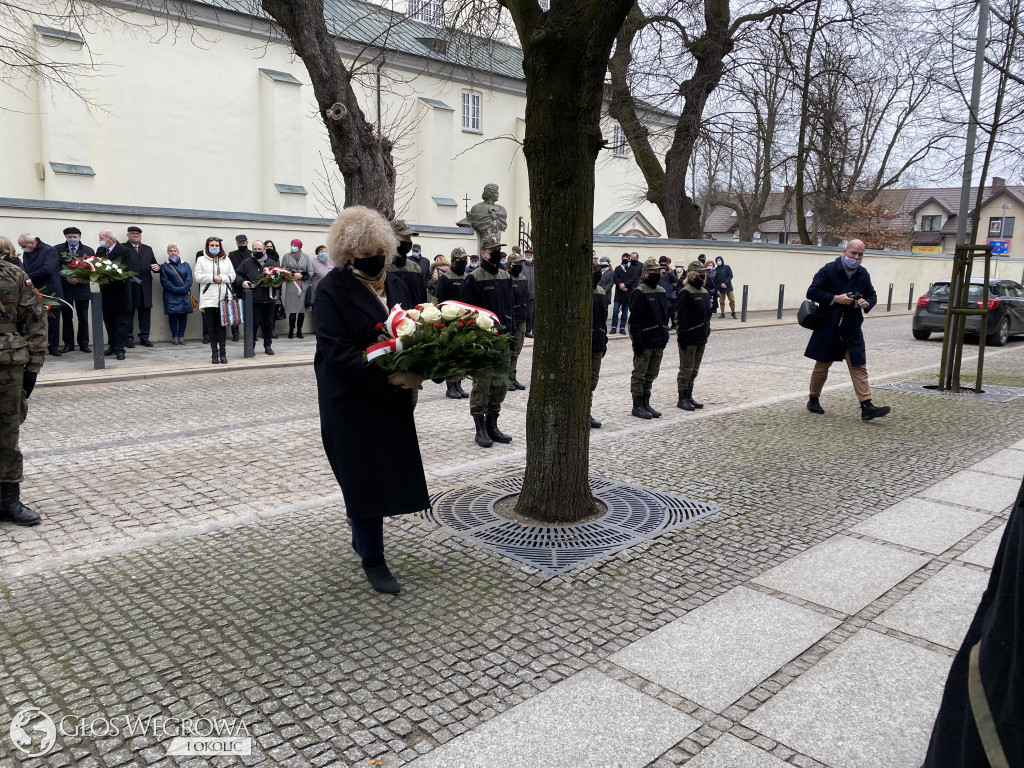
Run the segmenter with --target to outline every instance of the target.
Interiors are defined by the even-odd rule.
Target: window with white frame
[[[481,97],[479,93],[470,91],[462,91],[461,97],[462,113],[462,131],[481,133]]]
[[[941,215],[921,215],[921,230],[928,232],[940,231],[942,226]]]
[[[616,122],[613,128],[613,137],[612,148],[614,157],[624,158],[627,157],[627,151],[628,143],[623,130],[620,124]]]
[[[443,0],[409,0],[408,9],[408,13],[409,17],[416,20],[433,26],[442,27],[444,24],[444,15]]]

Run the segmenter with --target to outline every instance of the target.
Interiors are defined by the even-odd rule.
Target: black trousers
[[[271,347],[273,338],[273,332],[275,320],[275,302],[266,302],[264,303],[253,303],[253,310],[254,317],[252,321],[254,332],[258,329],[262,330],[263,344],[265,348]]]
[[[124,352],[126,344],[132,329],[132,323],[133,313],[131,309],[126,311],[103,311],[103,318],[107,333],[109,348],[115,352]]]
[[[139,336],[140,340],[148,340],[150,334],[151,324],[151,317],[152,307],[136,307],[132,314],[137,313],[138,321]],[[134,324],[133,321],[129,328],[129,338],[133,339],[134,337],[132,332]]]
[[[535,298],[530,298],[528,301],[526,323],[526,333],[533,333],[534,327]]]
[[[216,307],[211,308],[205,308],[202,313],[204,318],[205,324],[210,340],[211,350],[213,354],[224,354],[226,351],[226,327],[220,324],[220,310]]]
[[[74,308],[61,304],[61,314],[63,326],[62,331],[64,345],[75,346],[76,342],[75,325],[74,321],[77,314],[77,346],[84,347],[90,344],[89,328],[90,308],[90,300],[74,300],[70,302]]]
[[[367,519],[355,519],[350,517],[349,522],[351,526],[353,543],[355,549],[367,565],[376,565],[384,560],[383,522],[383,518]]]

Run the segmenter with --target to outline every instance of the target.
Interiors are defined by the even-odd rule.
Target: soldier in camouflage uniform
[[[660,371],[660,366],[669,338],[668,322],[671,311],[665,289],[659,285],[661,267],[653,258],[649,258],[643,263],[642,280],[630,294],[628,323],[634,355],[631,389],[633,404],[631,415],[642,419],[659,418],[662,414],[651,407],[650,402],[653,383]]]
[[[391,226],[397,240],[397,253],[386,266],[387,272],[396,274],[405,285],[413,305],[427,302],[426,283],[420,266],[408,256],[413,246],[411,238],[420,234],[411,230],[405,220],[397,219],[391,222]],[[403,309],[411,309],[411,306]]]
[[[27,400],[33,389],[47,349],[47,325],[44,309],[26,273],[9,262],[0,259],[0,519],[27,526],[39,524],[40,516],[20,502],[20,485],[23,480],[23,458],[18,446],[20,427],[27,415]]]
[[[513,299],[512,303],[515,343],[511,356],[509,379],[507,391],[525,390],[527,388],[517,380],[517,363],[525,340],[528,315],[529,291],[529,281],[523,273],[523,265],[526,258],[520,253],[514,251],[508,259],[508,268]]]

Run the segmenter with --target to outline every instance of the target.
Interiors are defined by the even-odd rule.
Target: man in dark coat
[[[388,272],[396,275],[405,284],[408,297],[408,306],[403,305],[403,309],[410,309],[417,304],[425,303],[427,299],[426,282],[418,262],[412,260],[408,257],[412,250],[412,237],[419,235],[411,229],[404,219],[396,219],[391,224],[397,243],[397,253],[386,267]]]
[[[849,241],[841,256],[818,271],[806,293],[807,298],[817,303],[822,311],[821,325],[812,334],[804,355],[816,361],[810,382],[810,393],[807,409],[813,413],[824,414],[819,399],[833,361],[846,361],[861,408],[861,418],[866,421],[887,415],[890,411],[889,406],[877,407],[872,403],[866,363],[866,347],[862,330],[864,316],[877,302],[877,296],[867,271],[862,265],[865,247],[862,241],[855,239]],[[722,281],[716,273],[716,282]]]
[[[270,288],[255,285],[256,278],[268,267],[278,266],[278,261],[270,255],[266,253],[264,243],[258,240],[253,243],[250,255],[241,262],[235,272],[235,293],[242,297],[244,289],[252,288],[252,297],[254,317],[252,321],[254,329],[262,329],[262,333],[265,355],[275,355],[272,346],[275,305],[277,298],[271,292]]]
[[[414,262],[420,269],[421,274],[421,278],[424,284],[424,291],[427,291],[427,284],[429,279],[431,268],[429,259],[422,255],[420,244],[413,244],[409,257],[410,261]]]
[[[134,324],[134,314],[138,315],[139,341],[142,346],[150,347],[154,346],[149,340],[151,325],[151,314],[153,298],[153,274],[159,272],[160,267],[152,248],[142,242],[142,230],[137,226],[130,226],[127,230],[128,243],[124,246],[130,254],[125,261],[128,268],[137,274],[128,281],[131,287],[133,307],[133,319],[129,322],[128,335],[126,342],[128,348],[135,347],[132,332]]]
[[[23,233],[17,240],[23,251],[24,269],[35,287],[42,294],[63,298],[59,257],[56,250],[33,235]],[[55,312],[48,317],[48,354],[52,356],[60,356],[60,312]]]
[[[69,305],[61,305],[63,345],[63,352],[70,352],[74,350],[76,340],[74,320],[77,315],[77,343],[80,350],[87,353],[91,352],[89,330],[91,287],[89,283],[80,281],[72,283],[68,278],[62,277],[62,288],[65,299]],[[94,255],[95,250],[81,242],[81,232],[79,228],[71,226],[64,229],[65,243],[58,248],[58,255],[61,269],[67,268],[72,260]]]
[[[599,285],[610,300],[614,284],[614,274],[611,265],[610,257],[603,256],[598,259],[601,271],[601,276],[599,281]]]
[[[237,276],[241,263],[252,255],[253,251],[249,249],[247,235],[243,234],[238,234],[235,238],[237,249],[228,253],[228,257]],[[239,324],[231,325],[232,341],[239,341]],[[237,295],[241,296],[240,291]]]
[[[629,326],[634,356],[631,380],[631,392],[633,403],[631,415],[642,419],[658,418],[663,414],[651,407],[650,402],[653,384],[660,372],[660,367],[670,334],[668,326],[671,309],[664,289],[659,285],[660,275],[660,265],[652,258],[648,258],[643,265],[643,278],[631,295]]]
[[[524,257],[521,253],[513,253],[508,259],[508,270],[513,300],[512,304],[515,342],[514,348],[511,355],[508,391],[525,390],[525,386],[520,383],[517,378],[517,367],[518,359],[525,341],[529,303],[529,282],[523,273]]]
[[[602,427],[601,422],[595,419],[592,414],[593,393],[598,385],[602,361],[607,351],[608,337],[607,328],[609,297],[600,283],[603,276],[602,264],[594,258],[592,278],[593,282],[592,303],[592,348],[591,367],[590,427],[594,429]]]
[[[1024,615],[1024,488],[1022,484],[998,549],[988,585],[963,642],[952,663],[923,768],[975,768],[1000,766],[1014,768],[1024,765]]]
[[[510,333],[514,328],[510,274],[500,268],[501,259],[506,255],[499,250],[503,244],[492,236],[484,236],[481,247],[481,266],[466,277],[463,298],[466,303],[489,310],[497,316],[501,333]],[[502,373],[492,376],[478,376],[474,378],[470,399],[470,410],[476,429],[475,442],[482,447],[491,447],[494,441],[508,444],[512,438],[499,430],[497,423],[502,403],[507,393],[507,375]]]
[[[104,325],[107,331],[108,347],[103,353],[107,356],[115,356],[117,360],[124,360],[127,341],[131,332],[134,306],[130,280],[122,280],[109,283],[100,287]],[[125,269],[129,269],[132,262],[132,250],[117,241],[111,228],[100,231],[99,237],[101,245],[97,250],[97,256],[110,259]]]
[[[621,264],[613,270],[613,281],[615,289],[614,298],[614,305],[612,313],[611,333],[615,334],[617,326],[620,334],[626,334],[626,328],[631,294],[638,284],[641,276],[633,267],[630,253],[623,253],[621,257]],[[621,321],[619,318],[621,311]]]
[[[524,251],[523,269],[522,273],[528,281],[528,301],[526,320],[526,338],[533,338],[536,289],[535,278],[534,251],[532,246],[527,246]]]
[[[732,268],[724,262],[723,258],[719,256],[715,260],[716,281],[721,312],[720,310],[719,318],[724,318],[726,298],[730,305],[731,318],[736,319],[735,306],[735,298],[733,286],[733,281],[734,277]]]
[[[659,283],[666,293],[670,308],[675,308],[677,283],[680,281],[672,268],[671,259],[667,256],[662,255],[658,260],[661,271]],[[675,327],[675,311],[670,312],[669,328]]]
[[[703,408],[703,404],[693,399],[692,392],[710,333],[710,319],[714,310],[709,294],[705,289],[706,269],[700,261],[689,263],[684,279],[679,285],[676,302],[677,330],[677,341],[679,348],[679,371],[677,375],[678,407],[688,412]]]

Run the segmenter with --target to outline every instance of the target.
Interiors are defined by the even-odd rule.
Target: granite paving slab
[[[790,764],[783,761],[756,747],[729,734],[725,734],[703,750],[693,759],[686,763],[687,768],[789,768]]]
[[[611,656],[611,661],[712,710],[720,712],[839,625],[839,621],[747,588],[737,587]]]
[[[585,670],[485,723],[479,727],[437,748],[410,764],[416,768],[547,768],[604,768],[608,766],[640,768],[683,739],[700,725],[695,719],[596,671]]]
[[[988,574],[958,565],[949,565],[878,617],[876,622],[904,633],[940,644],[952,649],[958,649],[972,620],[989,579]]]
[[[928,558],[859,539],[839,535],[809,549],[753,579],[756,583],[815,603],[851,614],[859,611],[928,562]]]
[[[918,496],[992,512],[1001,512],[1013,503],[1020,487],[1020,479],[1007,478],[970,470],[962,470],[920,492]]]
[[[988,568],[992,568],[998,549],[999,545],[1006,528],[1004,523],[964,553],[957,559],[962,561]]]
[[[743,721],[744,725],[834,768],[908,768],[922,764],[951,658],[869,630],[861,630]]]
[[[998,452],[970,467],[969,470],[994,474],[1019,480],[1024,476],[1024,450],[1007,449]]]
[[[987,515],[924,499],[908,498],[877,514],[850,529],[850,533],[856,533],[934,554],[940,554],[990,519]]]

